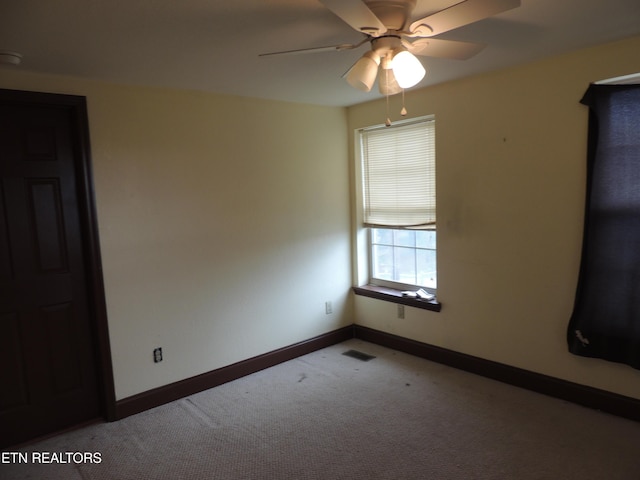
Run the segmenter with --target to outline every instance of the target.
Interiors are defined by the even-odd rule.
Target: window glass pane
[[[421,230],[416,232],[416,247],[421,248],[426,248],[436,250],[436,230]]]
[[[436,231],[429,231],[371,228],[372,256],[371,261],[372,277],[376,279],[425,287],[436,289],[437,280],[436,263]]]
[[[385,280],[393,281],[394,271],[393,247],[378,245],[372,245],[372,261],[373,277]]]
[[[394,245],[408,247],[415,247],[416,244],[415,231],[411,230],[393,230],[394,238]]]
[[[436,262],[436,250],[426,250],[418,249],[416,252],[417,274],[417,284],[423,286],[436,289],[437,285]]]
[[[372,243],[376,244],[380,244],[393,245],[393,230],[390,229],[374,228],[372,230]]]
[[[398,247],[394,247],[394,256],[395,264],[394,281],[410,284],[416,284],[416,251],[414,248]]]

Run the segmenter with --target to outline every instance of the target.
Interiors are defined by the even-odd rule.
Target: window
[[[372,127],[359,130],[360,150],[361,154],[363,223],[368,229],[369,281],[373,284],[405,289],[412,286],[426,287],[434,291],[437,285],[436,264],[436,234],[435,159],[435,119],[431,117],[392,125],[388,127]]]
[[[379,282],[395,282],[407,285],[414,285],[436,290],[436,259],[435,230],[407,230],[372,228],[370,234],[371,253],[370,258],[372,279]]]

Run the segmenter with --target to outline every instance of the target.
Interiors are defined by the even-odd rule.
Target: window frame
[[[365,227],[367,230],[367,234],[368,256],[369,284],[384,287],[405,291],[410,290],[416,290],[422,288],[430,293],[437,294],[437,258],[436,259],[436,287],[426,286],[417,284],[401,282],[379,278],[374,276],[375,268],[374,270],[373,228],[383,228],[389,230],[410,230],[408,229],[384,227]],[[414,231],[432,231],[437,235],[435,227],[428,229],[409,229]],[[436,257],[437,257],[437,239],[436,242],[436,249],[424,249],[427,250],[434,250]],[[416,251],[420,249],[420,248],[416,246],[414,247],[405,247],[408,248],[412,248]]]

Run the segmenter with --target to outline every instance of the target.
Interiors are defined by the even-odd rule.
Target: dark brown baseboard
[[[116,402],[116,419],[121,419],[126,417],[228,382],[323,348],[345,341],[354,337],[354,326],[352,325],[295,344],[190,378],[135,395]]]
[[[563,380],[496,362],[442,348],[358,325],[351,325],[308,340],[255,357],[200,375],[151,390],[116,402],[116,419],[120,419],[228,382],[320,349],[354,338],[370,342],[516,386],[640,422],[640,400],[633,398]]]
[[[640,400],[633,398],[563,380],[496,362],[442,348],[354,324],[354,333],[356,338],[400,351],[523,388],[633,420],[640,421]]]

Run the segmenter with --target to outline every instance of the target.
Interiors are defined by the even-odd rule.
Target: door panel
[[[31,229],[38,260],[38,265],[40,272],[58,272],[62,273],[68,271],[65,245],[64,230],[60,192],[60,186],[57,178],[51,179],[27,179],[26,187],[29,203],[29,215],[32,224]]]
[[[89,295],[86,262],[76,171],[73,122],[68,109],[51,106],[21,106],[0,104],[0,362],[0,447],[13,444],[98,417],[101,412],[97,375],[98,371],[92,315]]]
[[[0,380],[2,387],[0,391],[0,411],[11,410],[26,405],[29,399],[27,390],[25,365],[23,360],[24,354],[22,347],[22,341],[20,337],[19,318],[16,312],[0,314],[0,324],[1,328],[0,337],[0,362],[7,367],[0,370]]]

